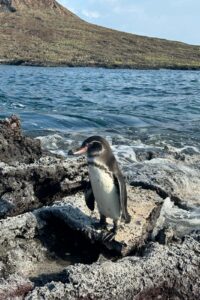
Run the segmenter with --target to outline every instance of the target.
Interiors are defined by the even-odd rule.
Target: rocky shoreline
[[[193,147],[177,151],[167,148],[157,151],[141,149],[136,151],[137,161],[131,164],[122,166],[127,181],[129,202],[129,211],[132,216],[132,222],[127,225],[122,224],[114,240],[109,242],[104,239],[105,231],[97,230],[94,226],[99,217],[97,211],[91,214],[84,203],[84,190],[88,180],[87,164],[84,158],[79,159],[71,157],[65,159],[43,150],[39,140],[23,136],[18,118],[12,117],[0,122],[0,219],[0,228],[1,232],[0,241],[0,299],[136,299],[200,299],[200,232],[198,214],[195,223],[188,227],[187,220],[183,219],[178,223],[167,222],[165,210],[170,201],[174,202],[174,207],[170,204],[169,217],[175,208],[182,210],[188,214],[200,209],[200,155]]]
[[[123,69],[144,70],[157,70],[161,69],[172,70],[178,70],[199,71],[200,67],[198,66],[193,66],[185,65],[183,64],[179,66],[176,64],[172,64],[168,65],[164,64],[157,64],[156,66],[151,64],[147,65],[148,64],[142,65],[143,64],[138,65],[124,64],[113,64],[97,63],[99,62],[94,63],[84,62],[80,63],[61,61],[35,61],[19,59],[13,59],[9,60],[5,59],[0,59],[0,65],[26,66],[33,67],[60,67],[81,68],[95,68],[116,69]]]

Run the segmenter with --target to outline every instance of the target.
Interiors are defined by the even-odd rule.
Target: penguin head
[[[94,157],[101,156],[105,151],[110,149],[109,143],[103,138],[99,136],[92,136],[84,140],[84,141],[81,146],[77,151],[73,152],[74,155],[78,155],[86,153],[88,157]]]

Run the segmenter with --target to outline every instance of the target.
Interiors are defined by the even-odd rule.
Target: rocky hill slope
[[[82,20],[53,0],[0,0],[0,62],[5,63],[39,65],[54,65],[87,66],[122,67],[137,68],[166,68],[189,69],[200,69],[200,47],[161,39],[151,38],[125,33],[90,24]]]

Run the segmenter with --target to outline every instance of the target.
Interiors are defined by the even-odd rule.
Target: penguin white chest
[[[109,172],[103,168],[97,166],[92,164],[93,165],[89,165],[89,175],[94,195],[100,213],[106,217],[112,218],[113,220],[117,220],[120,216],[120,202],[119,195],[112,176]]]

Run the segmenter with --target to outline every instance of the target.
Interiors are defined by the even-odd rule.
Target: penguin
[[[103,137],[99,136],[91,136],[83,142],[81,147],[74,152],[70,153],[76,155],[87,154],[87,159],[89,174],[89,183],[85,193],[85,197],[86,203],[89,209],[93,211],[95,206],[96,201],[98,209],[100,216],[100,221],[98,224],[99,227],[106,229],[106,218],[111,218],[113,221],[113,227],[111,230],[114,236],[116,234],[118,226],[118,220],[121,218],[126,224],[130,222],[131,218],[127,210],[127,193],[125,181],[121,172],[119,168],[118,164],[109,144]]]

